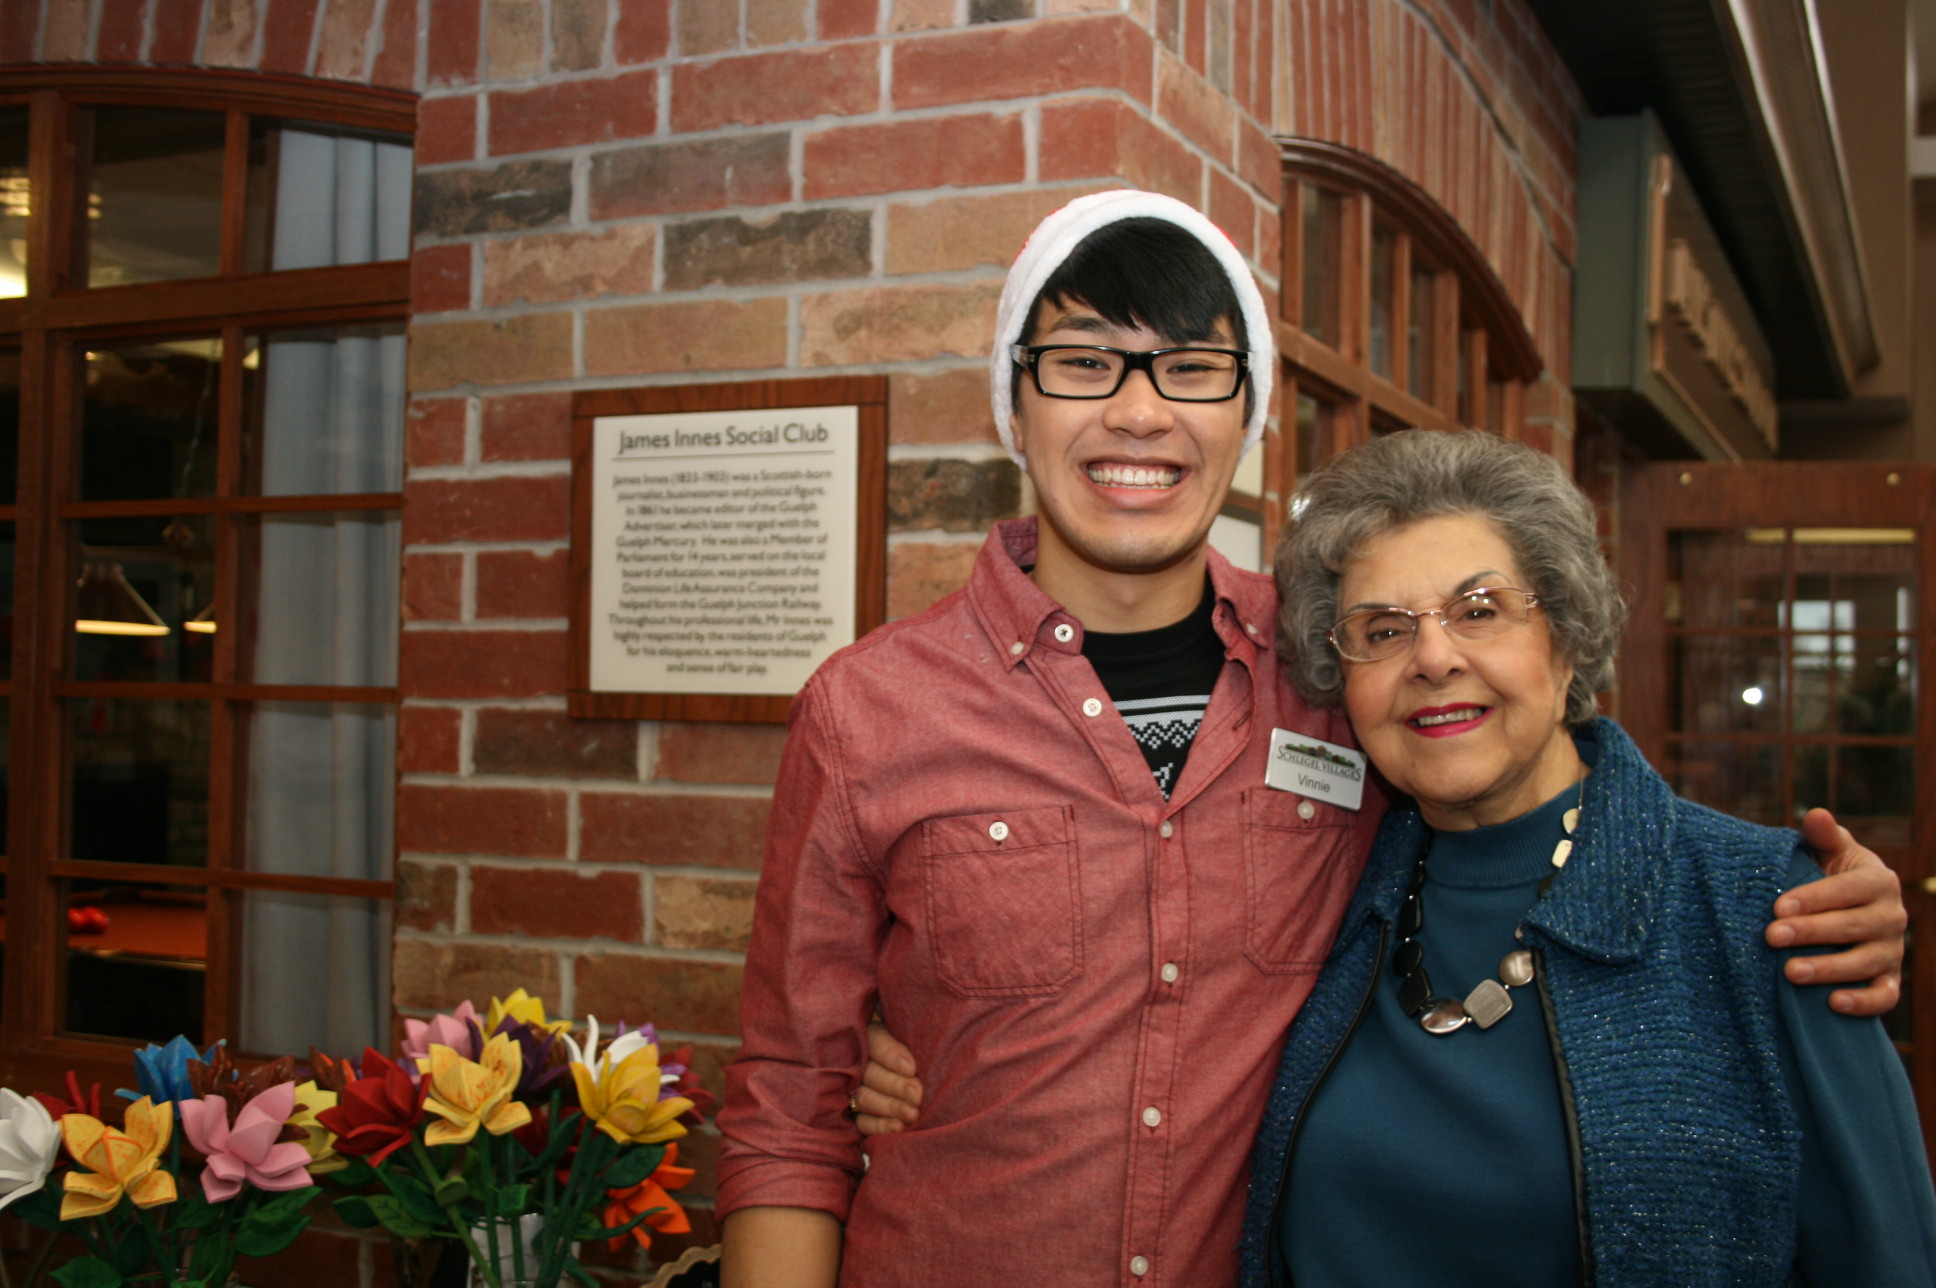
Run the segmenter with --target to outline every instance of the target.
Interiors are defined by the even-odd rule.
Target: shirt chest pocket
[[[1042,996],[1055,994],[1082,971],[1081,897],[1072,808],[1065,806],[931,819],[921,827],[924,902],[937,973],[950,990],[965,996]]]
[[[1311,973],[1321,969],[1361,871],[1363,855],[1351,851],[1359,836],[1355,817],[1337,807],[1273,789],[1257,788],[1245,792],[1243,802],[1246,915],[1246,954],[1258,969],[1269,974]]]

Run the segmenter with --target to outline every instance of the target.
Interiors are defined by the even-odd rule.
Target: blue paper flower
[[[145,1095],[157,1104],[194,1098],[187,1064],[193,1060],[209,1061],[220,1042],[212,1045],[206,1053],[199,1052],[185,1036],[177,1035],[162,1047],[151,1043],[135,1053],[136,1071],[139,1090],[118,1089],[116,1095],[131,1101]]]

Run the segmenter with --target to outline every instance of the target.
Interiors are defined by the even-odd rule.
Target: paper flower
[[[512,1099],[522,1071],[521,1048],[502,1032],[492,1037],[485,1045],[477,1061],[468,1060],[447,1046],[433,1046],[422,1066],[430,1090],[424,1108],[446,1120],[429,1126],[424,1137],[427,1145],[468,1144],[481,1126],[495,1136],[514,1131],[532,1121],[528,1107]]]
[[[308,1169],[312,1176],[338,1171],[348,1166],[348,1160],[336,1150],[336,1136],[320,1123],[317,1115],[338,1105],[339,1095],[311,1080],[295,1086],[295,1111],[288,1117],[288,1125],[299,1129],[305,1134],[301,1143],[309,1158]]]
[[[492,998],[483,1029],[488,1034],[496,1034],[507,1017],[516,1021],[534,1024],[555,1033],[569,1028],[570,1020],[547,1021],[542,1000],[531,996],[521,987],[505,999]]]
[[[100,1117],[100,1087],[98,1083],[92,1084],[89,1093],[84,1096],[81,1091],[75,1073],[70,1069],[65,1076],[70,1099],[65,1101],[55,1096],[41,1092],[32,1093],[34,1098],[45,1107],[56,1122],[69,1113],[85,1114],[96,1118]]]
[[[646,1032],[620,1033],[603,1054],[597,1053],[598,1029],[596,1018],[588,1018],[586,1047],[582,1050],[566,1039],[573,1056],[572,1073],[582,1111],[616,1141],[646,1144],[667,1141],[686,1134],[678,1119],[692,1109],[692,1101],[676,1095],[662,1099],[663,1080],[655,1041]]]
[[[139,1090],[118,1089],[116,1095],[131,1101],[143,1094],[156,1103],[182,1101],[195,1097],[189,1070],[190,1061],[212,1059],[218,1043],[204,1056],[184,1035],[177,1035],[165,1045],[150,1044],[135,1052],[136,1074]]]
[[[59,1157],[60,1132],[48,1110],[37,1100],[22,1096],[10,1089],[0,1089],[0,1208],[41,1189]]]
[[[418,1086],[406,1071],[373,1049],[365,1049],[361,1076],[345,1084],[336,1107],[318,1112],[317,1121],[337,1136],[336,1149],[344,1155],[366,1156],[372,1165],[381,1164],[392,1152],[411,1143],[415,1126],[423,1119],[428,1085]]]
[[[218,1094],[181,1102],[179,1106],[183,1128],[191,1144],[209,1160],[201,1178],[204,1194],[210,1203],[224,1202],[240,1193],[245,1183],[265,1192],[299,1189],[310,1184],[309,1153],[300,1142],[277,1143],[279,1135],[294,1108],[295,1087],[285,1081],[251,1098],[238,1113],[232,1128],[228,1119],[228,1102]]]
[[[482,1046],[482,1019],[469,1001],[465,1000],[449,1015],[438,1014],[427,1022],[414,1019],[404,1019],[405,1033],[401,1048],[402,1061],[405,1068],[414,1071],[419,1067],[418,1062],[428,1058],[431,1045],[443,1045],[470,1059],[475,1059]]]
[[[65,1195],[59,1217],[63,1221],[99,1216],[115,1209],[124,1193],[137,1207],[146,1208],[173,1202],[178,1197],[174,1177],[157,1162],[172,1135],[174,1106],[157,1106],[145,1096],[126,1109],[125,1130],[115,1130],[90,1115],[70,1113],[59,1122],[66,1149],[78,1165],[64,1176]]]
[[[513,1097],[528,1104],[545,1102],[553,1084],[565,1079],[568,1085],[570,1059],[565,1039],[548,1026],[506,1019],[496,1031],[519,1046],[522,1071]]]
[[[192,1099],[199,1099],[218,1094],[228,1103],[232,1115],[239,1114],[248,1103],[273,1086],[294,1081],[294,1057],[283,1056],[244,1072],[234,1064],[224,1044],[220,1043],[210,1049],[208,1059],[190,1059],[186,1064]]]
[[[691,1228],[687,1214],[667,1191],[684,1188],[695,1176],[694,1170],[675,1166],[679,1147],[673,1141],[665,1146],[665,1156],[652,1175],[632,1188],[609,1191],[602,1215],[604,1227],[613,1228],[626,1224],[640,1213],[659,1209],[630,1231],[628,1236],[643,1247],[650,1248],[651,1238],[647,1228],[669,1234],[688,1233]],[[627,1235],[607,1240],[608,1249],[615,1252],[623,1250]]]

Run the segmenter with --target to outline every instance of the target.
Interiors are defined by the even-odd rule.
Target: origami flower
[[[138,1207],[147,1208],[172,1202],[178,1197],[174,1177],[157,1163],[171,1136],[174,1118],[174,1106],[158,1107],[146,1096],[128,1106],[124,1130],[115,1130],[90,1115],[71,1113],[61,1119],[60,1126],[67,1151],[78,1165],[64,1177],[65,1194],[59,1217],[63,1221],[99,1216],[115,1209],[124,1193]]]
[[[560,1032],[570,1027],[570,1020],[550,1021],[546,1019],[542,999],[530,997],[522,987],[505,999],[492,998],[483,1031],[490,1034],[496,1034],[507,1017],[516,1021],[530,1023],[553,1032]]]
[[[519,1046],[522,1070],[514,1098],[528,1103],[544,1101],[552,1084],[562,1079],[568,1080],[570,1060],[565,1040],[549,1026],[511,1020],[507,1018],[496,1031]]]
[[[41,1189],[58,1159],[60,1146],[60,1132],[48,1110],[37,1100],[21,1096],[10,1089],[0,1089],[0,1208]]]
[[[640,1213],[659,1209],[630,1231],[628,1235],[642,1247],[649,1248],[652,1241],[647,1227],[669,1234],[688,1233],[692,1227],[683,1209],[666,1191],[684,1188],[695,1176],[694,1170],[675,1166],[678,1147],[674,1141],[666,1145],[664,1158],[651,1176],[637,1185],[626,1189],[607,1191],[607,1201],[602,1214],[604,1224],[608,1229],[624,1225]],[[607,1240],[608,1249],[615,1252],[623,1249],[627,1235]]]
[[[131,1101],[144,1094],[155,1102],[178,1102],[192,1098],[197,1094],[192,1085],[189,1068],[190,1061],[212,1059],[218,1043],[204,1056],[185,1036],[178,1035],[161,1047],[151,1043],[135,1052],[136,1074],[139,1091],[120,1089],[115,1094]]]
[[[407,1072],[373,1049],[366,1049],[362,1063],[362,1076],[345,1084],[336,1107],[318,1112],[317,1122],[337,1136],[336,1149],[344,1155],[367,1156],[372,1165],[381,1164],[392,1152],[412,1142],[415,1125],[423,1119],[428,1085],[418,1086]]]
[[[288,1125],[299,1129],[305,1134],[300,1143],[309,1157],[308,1169],[312,1176],[337,1171],[348,1166],[348,1160],[336,1151],[336,1136],[320,1123],[317,1115],[338,1105],[339,1095],[311,1080],[295,1086],[295,1109],[288,1119]]]
[[[654,1035],[644,1031],[620,1032],[603,1054],[597,1053],[598,1027],[594,1016],[587,1021],[587,1044],[582,1051],[566,1038],[573,1057],[572,1072],[582,1110],[616,1141],[646,1144],[667,1141],[686,1134],[678,1119],[693,1108],[692,1101],[676,1095],[662,1098],[664,1085]]]
[[[494,1135],[502,1135],[530,1123],[530,1110],[511,1098],[521,1076],[521,1047],[501,1032],[487,1041],[477,1061],[469,1060],[447,1046],[433,1045],[422,1066],[429,1092],[424,1108],[446,1120],[431,1125],[424,1136],[426,1145],[467,1144],[481,1126]]]
[[[191,1144],[209,1160],[201,1178],[204,1194],[210,1203],[224,1202],[240,1193],[245,1182],[264,1192],[300,1189],[310,1184],[309,1153],[300,1142],[277,1143],[284,1124],[294,1109],[295,1087],[285,1081],[249,1099],[230,1128],[227,1100],[218,1095],[182,1101],[179,1106],[183,1128]]]
[[[475,1059],[482,1045],[482,1019],[469,1001],[465,1000],[449,1015],[436,1015],[429,1022],[413,1019],[404,1020],[405,1034],[401,1049],[404,1068],[415,1071],[421,1060],[427,1059],[431,1045],[443,1045],[470,1059]]]
[[[92,1085],[86,1097],[81,1093],[75,1073],[70,1069],[65,1076],[70,1099],[66,1101],[47,1093],[33,1092],[33,1097],[47,1109],[51,1117],[57,1121],[69,1113],[85,1114],[96,1118],[100,1118],[100,1087],[98,1083]]]

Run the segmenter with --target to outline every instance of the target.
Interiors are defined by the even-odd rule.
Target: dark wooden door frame
[[[1913,530],[1917,589],[1913,630],[1920,677],[1915,700],[1915,813],[1908,847],[1874,847],[1902,875],[1912,934],[1923,947],[1904,988],[1910,1019],[1909,1064],[1926,1142],[1936,1157],[1936,670],[1928,669],[1936,654],[1936,465],[1762,462],[1722,465],[1670,462],[1628,467],[1621,482],[1618,573],[1632,612],[1619,661],[1618,714],[1651,762],[1665,764],[1673,665],[1666,621],[1670,531],[1767,527],[1903,528]]]

